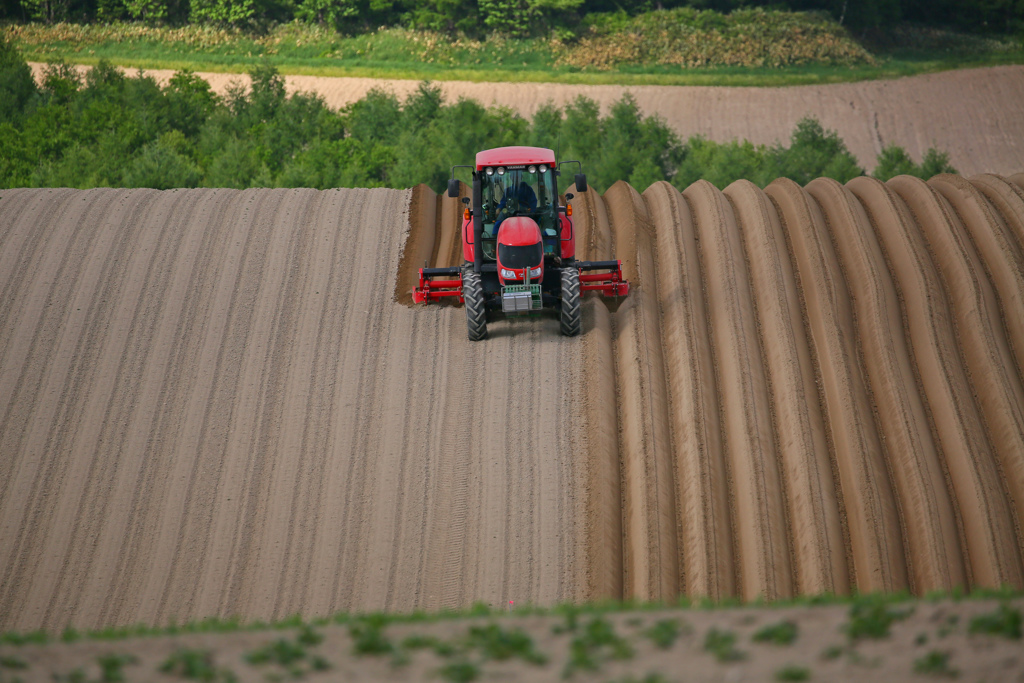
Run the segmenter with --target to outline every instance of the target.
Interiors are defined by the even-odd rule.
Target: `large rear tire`
[[[470,341],[481,341],[487,337],[487,331],[486,308],[480,275],[472,270],[472,268],[467,268],[462,274],[462,291],[467,319],[468,337]]]
[[[562,292],[560,326],[562,334],[566,336],[578,336],[581,331],[581,309],[579,272],[574,266],[562,270],[561,281]]]

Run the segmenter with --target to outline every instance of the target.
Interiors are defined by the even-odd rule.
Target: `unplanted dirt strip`
[[[0,496],[0,629],[87,627],[140,623],[160,624],[212,616],[269,619],[339,611],[438,609],[472,604],[549,604],[583,597],[585,489],[586,436],[577,432],[584,342],[560,338],[554,317],[536,324],[494,325],[491,342],[470,347],[459,309],[414,310],[393,302],[396,274],[409,226],[410,192],[375,190],[18,191],[0,192],[0,284],[6,293],[1,324],[3,472]]]

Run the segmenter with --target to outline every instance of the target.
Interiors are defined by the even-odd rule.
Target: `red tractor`
[[[466,197],[461,236],[465,263],[462,267],[420,269],[419,284],[412,293],[415,303],[438,302],[451,296],[465,303],[469,339],[474,342],[486,338],[488,313],[516,316],[532,314],[546,308],[559,308],[562,334],[572,336],[581,332],[581,292],[596,290],[608,296],[626,296],[630,285],[623,279],[620,261],[576,261],[571,205],[560,205],[557,184],[560,165],[576,163],[582,169],[579,161],[556,162],[553,150],[533,147],[505,147],[478,152],[475,167],[454,166],[448,186],[448,197],[459,197],[460,184],[454,177],[455,167],[472,169],[472,205]],[[588,191],[584,173],[574,175],[577,192]],[[565,195],[567,202],[574,195]]]

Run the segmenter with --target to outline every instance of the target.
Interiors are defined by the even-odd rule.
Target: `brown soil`
[[[817,118],[825,127],[836,131],[863,167],[873,170],[877,155],[885,145],[898,144],[918,162],[930,146],[949,153],[952,165],[965,176],[988,172],[1002,174],[1017,173],[1024,164],[1024,116],[1020,115],[1024,94],[1024,66],[1017,65],[975,69],[965,69],[897,79],[830,85],[769,88],[743,87],[619,86],[445,81],[438,83],[449,103],[463,97],[510,108],[528,117],[548,101],[563,107],[582,95],[597,101],[604,113],[628,91],[646,115],[657,114],[684,139],[697,134],[719,142],[740,139],[763,145],[788,140],[797,122],[808,115]],[[335,109],[364,97],[372,88],[384,88],[404,99],[420,85],[417,81],[301,76],[285,76],[289,91],[318,92]],[[233,83],[248,84],[248,76],[218,73],[200,73],[221,94]],[[160,82],[166,82],[174,72],[166,70],[147,71]],[[43,64],[30,65],[39,78]]]
[[[349,610],[435,610],[481,602],[550,603],[584,598],[581,506],[587,504],[581,466],[573,457],[588,452],[573,406],[582,399],[580,340],[560,338],[557,322],[496,325],[487,345],[467,346],[461,309],[414,310],[391,302],[409,221],[410,192],[389,190],[251,191],[16,190],[0,192],[3,313],[0,329],[0,440],[0,591],[0,629],[178,622],[215,614],[261,619]]]
[[[804,594],[1024,586],[1024,401],[1018,324],[1024,266],[1024,191],[1013,177],[986,176],[812,182],[806,189],[782,179],[761,190],[742,180],[721,192],[703,181],[681,192],[661,181],[641,194],[625,183],[572,201],[581,257],[621,259],[634,291],[620,302],[588,297],[582,338],[559,337],[557,318],[493,322],[487,342],[469,343],[459,307],[413,308],[408,295],[419,266],[459,264],[461,203],[426,189],[394,190],[13,190],[0,192],[0,470],[0,629],[81,628],[233,616],[254,620],[372,610],[392,611],[620,598],[669,601],[679,595],[770,600]]]

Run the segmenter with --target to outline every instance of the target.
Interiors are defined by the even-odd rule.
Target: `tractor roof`
[[[477,170],[481,170],[488,166],[512,166],[532,164],[555,164],[554,151],[545,148],[521,146],[510,146],[481,151],[476,156],[476,164]]]
[[[501,222],[498,237],[498,243],[509,246],[527,246],[536,244],[542,240],[538,224],[532,218],[518,216],[509,218]]]

